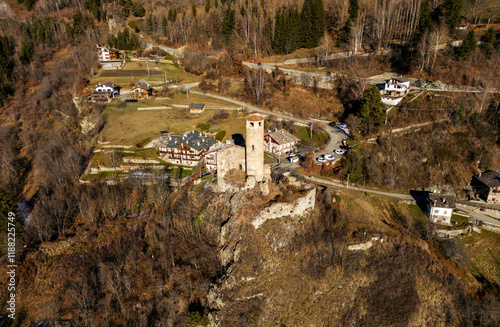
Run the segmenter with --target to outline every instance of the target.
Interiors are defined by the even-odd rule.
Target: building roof
[[[113,89],[118,87],[119,86],[111,82],[106,82],[108,83],[101,84],[100,86],[102,85],[107,86],[113,88]]]
[[[446,195],[433,193],[429,193],[429,198],[431,207],[448,208],[453,209],[456,207],[455,204],[455,197],[450,195]]]
[[[298,142],[301,140],[289,132],[285,130],[281,129],[282,130],[277,130],[273,132],[268,134],[274,141],[280,145],[290,143]]]
[[[402,77],[394,77],[393,79],[397,80],[401,82],[408,82],[411,80],[408,78],[404,77],[400,76]]]
[[[500,186],[500,171],[486,171],[474,177],[476,177],[476,178],[486,185],[491,188]]]
[[[133,87],[132,91],[139,90],[141,90],[148,91],[152,89],[149,87],[145,87],[147,86],[139,85],[141,86],[137,86]]]
[[[92,94],[92,96],[103,96],[101,95],[111,96],[111,92],[107,91],[94,91]]]
[[[194,130],[183,135],[171,135],[160,138],[160,147],[175,148],[181,148],[185,145],[190,147],[199,151],[204,149],[208,149],[212,146],[218,142],[213,138],[208,136],[198,131]]]
[[[251,115],[247,117],[246,118],[247,121],[259,121],[264,120],[264,117],[263,117],[259,115],[253,114],[255,115]]]
[[[203,110],[204,106],[206,106],[202,103],[192,103],[189,105],[189,109],[192,110]]]

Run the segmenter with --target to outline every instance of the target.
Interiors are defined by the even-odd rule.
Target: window
[[[252,122],[250,122],[250,126],[253,127],[254,127],[254,123]]]
[[[261,126],[261,122],[259,122],[259,126]]]
[[[445,216],[447,213],[447,211],[444,211]]]
[[[239,164],[239,170],[243,170],[243,168],[242,164]]]
[[[252,145],[252,151],[255,151],[254,145]]]
[[[435,215],[436,214],[439,213],[439,210],[434,210]]]

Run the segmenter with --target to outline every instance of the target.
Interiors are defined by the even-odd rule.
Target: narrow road
[[[413,196],[405,194],[395,193],[380,191],[357,187],[358,186],[348,185],[344,184],[339,181],[329,181],[318,178],[312,177],[306,175],[302,175],[305,179],[315,184],[335,187],[340,188],[350,189],[363,192],[381,195],[388,196],[405,200],[414,200]]]
[[[302,124],[306,125],[317,124],[321,125],[322,129],[328,133],[329,137],[329,141],[323,150],[317,153],[318,155],[327,154],[333,154],[335,149],[339,149],[343,139],[345,139],[347,136],[337,128],[329,125],[327,121],[324,121],[312,119],[307,120],[301,119],[286,115],[274,113],[274,112],[265,110],[244,102],[227,97],[212,94],[208,93],[204,93],[196,91],[189,91],[190,93],[202,95],[233,103],[238,105],[246,109],[250,110],[267,115],[274,116],[284,119],[293,121]],[[193,86],[192,83],[189,87]]]
[[[470,219],[471,221],[480,220],[486,223],[497,226],[500,226],[500,221],[491,217],[485,215],[471,210],[464,207],[458,204],[457,205],[457,209],[458,209],[470,215]]]
[[[236,104],[246,109],[264,114],[269,115],[275,116],[280,118],[289,120],[308,125],[314,121],[309,120],[305,120],[286,115],[274,113],[275,112],[265,110],[244,102],[231,98],[213,94],[200,92],[196,91],[191,91],[190,89],[190,93],[202,95],[210,97],[229,102]]]

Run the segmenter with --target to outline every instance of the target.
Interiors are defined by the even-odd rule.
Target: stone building
[[[233,187],[227,184],[227,177],[229,172],[233,178],[237,175],[237,171],[242,173],[239,175],[246,177],[246,187],[250,187],[257,182],[265,182],[270,180],[270,166],[264,164],[264,144],[263,140],[264,134],[264,117],[254,114],[246,117],[246,130],[245,147],[240,146],[233,144],[228,144],[217,151],[217,176],[219,189],[222,191]]]
[[[476,197],[483,200],[488,203],[500,203],[500,171],[485,171],[476,176],[472,176],[471,185],[473,187],[474,193]]]

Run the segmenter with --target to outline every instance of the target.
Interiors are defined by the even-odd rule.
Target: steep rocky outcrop
[[[382,229],[376,224],[360,233],[359,228],[331,197],[310,186],[295,187],[287,182],[277,185],[270,185],[270,193],[266,198],[256,189],[219,195],[220,206],[227,207],[227,220],[222,224],[219,242],[219,257],[226,273],[211,288],[208,295],[208,304],[212,326],[263,325],[270,326],[431,326],[458,325],[474,321],[473,311],[475,298],[457,270],[449,267],[440,254],[424,241],[394,225],[387,229],[394,221],[389,211],[375,211],[384,222]],[[486,326],[498,320],[498,316],[483,317]],[[491,311],[497,301],[480,304]],[[370,201],[359,194],[360,201]]]

